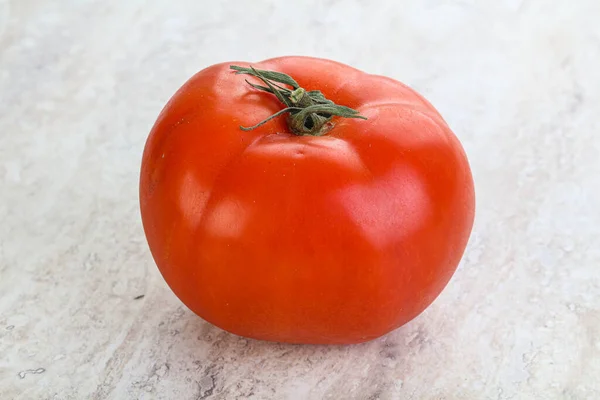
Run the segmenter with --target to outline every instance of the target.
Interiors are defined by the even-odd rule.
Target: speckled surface
[[[600,399],[600,117],[600,4],[597,0],[559,1],[533,0],[477,1],[306,1],[202,2],[194,1],[0,0],[0,399]],[[170,292],[153,263],[142,232],[137,203],[138,170],[145,138],[164,102],[191,74],[210,64],[230,60],[257,60],[285,54],[312,55],[340,60],[367,71],[396,77],[420,91],[436,105],[461,139],[470,158],[476,182],[478,210],[474,232],[462,264],[447,289],[426,312],[406,326],[378,340],[360,345],[340,347],[282,345],[248,340],[225,333],[194,316]]]

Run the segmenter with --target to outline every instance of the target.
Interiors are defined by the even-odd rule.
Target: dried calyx
[[[288,113],[288,125],[293,134],[300,135],[307,135],[320,136],[326,133],[332,126],[331,121],[334,116],[349,118],[367,119],[357,111],[348,107],[336,104],[332,101],[325,98],[319,90],[306,91],[290,76],[279,72],[259,70],[252,67],[248,68],[236,66],[229,66],[239,74],[245,74],[253,76],[261,80],[266,86],[254,84],[246,80],[249,85],[258,90],[273,94],[287,107],[255,125],[250,127],[239,127],[243,130],[252,130],[281,115]],[[285,87],[280,85],[286,85],[292,88]]]

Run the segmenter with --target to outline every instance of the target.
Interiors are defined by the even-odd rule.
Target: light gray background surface
[[[591,399],[600,397],[600,6],[599,0],[411,1],[202,1],[0,0],[0,399]],[[210,64],[231,60],[255,61],[286,54],[312,55],[339,60],[369,72],[392,76],[418,89],[440,110],[464,144],[474,171],[478,205],[476,225],[463,262],[446,290],[426,312],[406,326],[378,340],[357,346],[333,347],[271,344],[235,337],[205,323],[188,311],[168,289],[151,259],[141,227],[137,199],[139,165],[146,136],[163,104],[189,76]]]

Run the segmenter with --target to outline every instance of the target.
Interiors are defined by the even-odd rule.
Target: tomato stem
[[[368,119],[360,115],[358,111],[345,106],[339,105],[328,99],[318,90],[306,91],[291,77],[280,72],[272,71],[258,70],[252,67],[246,68],[233,65],[229,67],[238,74],[245,74],[253,76],[261,80],[266,86],[254,84],[246,80],[249,85],[255,89],[273,94],[287,107],[251,127],[239,127],[245,131],[254,129],[283,114],[288,113],[288,125],[293,134],[300,135],[306,135],[321,136],[331,129],[333,116],[348,118]],[[291,89],[280,85],[290,85]]]

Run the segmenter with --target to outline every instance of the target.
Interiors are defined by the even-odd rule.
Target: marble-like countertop
[[[600,167],[600,4],[597,0],[411,1],[209,1],[0,0],[0,399],[600,399]],[[333,347],[272,344],[235,337],[209,325],[188,311],[166,286],[153,263],[142,233],[137,198],[139,164],[146,135],[165,101],[192,73],[213,63],[231,60],[254,61],[289,53],[332,58],[371,72],[390,76],[412,85],[436,105],[461,139],[470,158],[476,182],[478,210],[474,232],[462,264],[446,290],[423,315],[385,337],[362,345]]]

